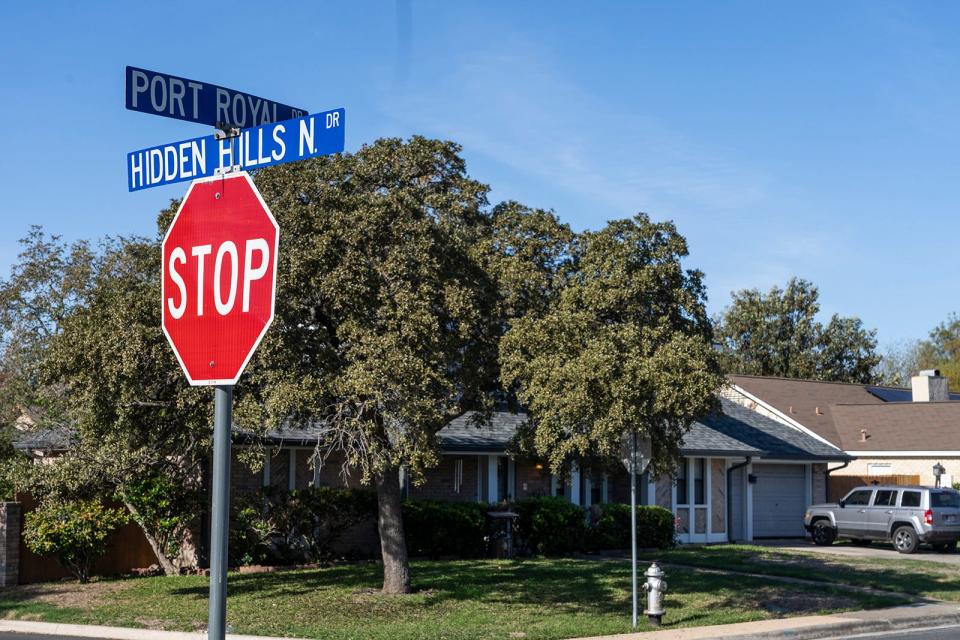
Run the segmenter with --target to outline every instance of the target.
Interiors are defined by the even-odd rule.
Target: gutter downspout
[[[835,471],[839,471],[847,467],[853,460],[848,460],[841,465],[831,469],[828,465],[825,473],[825,490],[826,494],[825,498],[827,502],[829,502],[830,496],[830,474]]]
[[[732,495],[731,488],[733,472],[750,464],[752,460],[752,456],[747,456],[744,461],[727,469],[726,484],[727,507],[726,511],[727,515],[727,532],[728,542],[733,542],[732,529]]]

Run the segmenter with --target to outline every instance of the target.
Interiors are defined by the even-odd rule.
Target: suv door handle
[[[889,510],[885,511],[885,514],[892,514],[893,512],[892,510]]]
[[[864,509],[862,509],[857,512],[859,513],[864,513],[867,511]]]

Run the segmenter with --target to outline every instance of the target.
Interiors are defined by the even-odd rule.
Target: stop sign
[[[163,241],[162,292],[162,323],[163,329],[191,385],[231,385],[235,383],[273,320],[279,226],[247,173],[240,172],[193,181]]]

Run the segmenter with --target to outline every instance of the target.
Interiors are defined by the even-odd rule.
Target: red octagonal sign
[[[235,383],[273,320],[279,226],[247,173],[240,172],[195,181],[191,185],[163,241],[162,327],[191,385],[231,385]]]

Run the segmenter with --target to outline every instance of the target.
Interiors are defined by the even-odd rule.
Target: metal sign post
[[[230,473],[232,408],[233,385],[215,386],[215,408],[212,495],[210,576],[208,620],[208,640],[224,640],[226,631],[226,608],[228,553]]]
[[[638,439],[636,430],[632,430],[628,433],[624,433],[621,439],[621,458],[630,475],[631,537],[631,568],[632,590],[632,626],[636,629],[638,621],[637,551],[638,543],[637,538],[636,515],[637,501],[636,497],[637,475],[644,473],[652,458],[652,444],[649,438]]]
[[[630,466],[631,488],[631,534],[632,584],[632,627],[636,629],[638,622],[638,596],[637,573],[637,547],[636,524],[636,469],[637,465],[636,456],[637,449],[636,444],[636,431],[631,432],[631,462]]]

